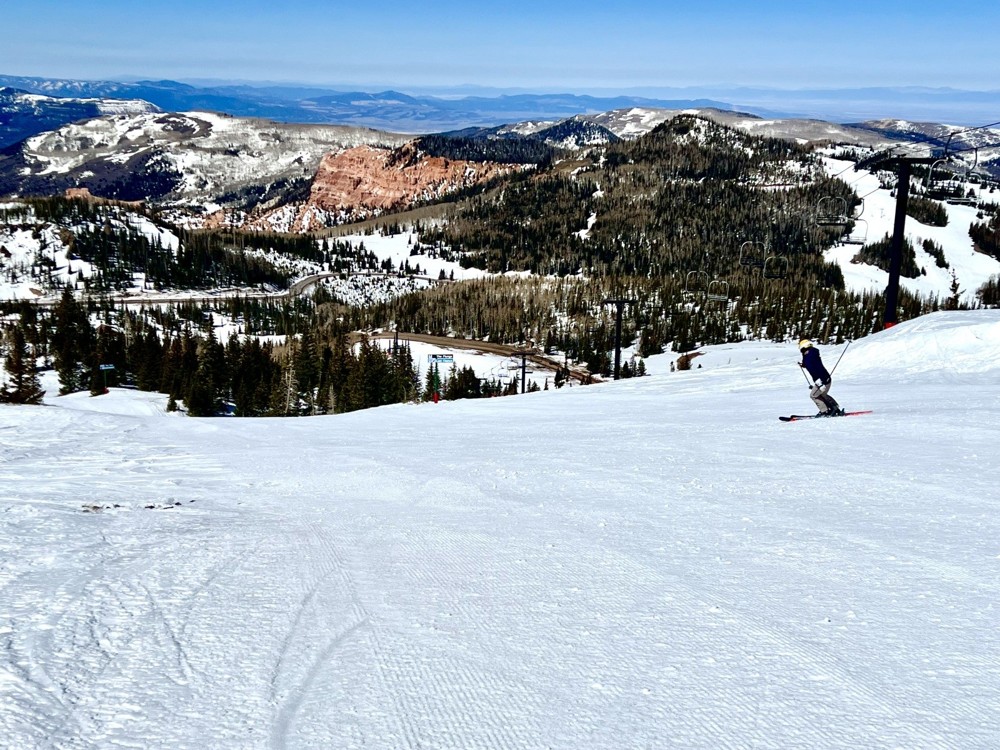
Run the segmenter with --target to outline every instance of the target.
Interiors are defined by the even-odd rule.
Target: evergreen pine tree
[[[426,373],[423,395],[423,401],[430,401],[435,400],[435,396],[440,396],[440,391],[441,383],[439,370],[437,363],[431,363]]]
[[[75,298],[70,288],[66,287],[53,313],[54,330],[51,339],[54,351],[55,367],[59,377],[61,395],[82,390],[87,382],[93,337],[93,332],[84,308]]]
[[[950,286],[950,295],[945,303],[945,309],[950,310],[956,310],[960,308],[962,290],[960,288],[956,272],[952,268],[951,276],[952,278]]]
[[[200,342],[197,354],[197,367],[191,379],[184,399],[190,416],[211,416],[221,413],[224,407],[223,399],[227,386],[224,349],[215,337],[214,329],[210,329],[208,337]]]
[[[310,327],[303,334],[294,355],[294,364],[298,395],[305,407],[307,413],[314,413],[317,399],[317,390],[320,379],[320,361],[317,352],[315,337]]]
[[[135,338],[133,345],[135,355],[132,359],[137,384],[140,389],[148,391],[157,390],[162,378],[164,354],[164,347],[158,335],[153,331],[149,331],[144,335],[140,335]]]
[[[44,396],[35,368],[34,357],[28,345],[22,322],[11,330],[8,336],[8,352],[4,362],[4,367],[8,381],[0,390],[0,403],[27,404],[39,404]]]
[[[324,346],[320,357],[319,376],[316,398],[316,412],[322,414],[328,413],[333,407],[333,394],[331,384],[331,375],[333,355],[332,349],[328,346]]]

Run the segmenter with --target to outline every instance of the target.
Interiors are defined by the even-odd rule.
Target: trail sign
[[[103,371],[109,370],[113,370],[115,369],[115,365],[111,364],[99,364],[99,369]]]
[[[440,354],[431,354],[427,355],[428,359],[428,363],[432,364],[439,363],[454,363],[454,358],[453,354],[446,354],[442,353]]]

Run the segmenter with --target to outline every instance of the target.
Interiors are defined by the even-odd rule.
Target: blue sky
[[[441,89],[463,85],[577,92],[722,85],[764,86],[793,89],[874,86],[947,86],[977,90],[1000,90],[1000,56],[995,47],[1000,25],[1000,2],[971,0],[957,5],[909,0],[762,2],[710,0],[683,2],[501,0],[497,3],[384,1],[318,2],[306,0],[216,0],[212,2],[144,0],[6,0],[1,6],[0,74],[95,79],[126,76],[181,79],[245,79],[408,89]]]

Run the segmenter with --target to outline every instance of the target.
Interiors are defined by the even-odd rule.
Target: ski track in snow
[[[1000,313],[981,312],[930,315],[853,344],[835,375],[834,394],[844,406],[875,409],[858,419],[781,424],[776,418],[808,404],[792,346],[724,347],[699,359],[705,369],[654,377],[487,401],[398,406],[328,418],[195,420],[161,415],[134,392],[116,390],[98,399],[50,398],[48,407],[0,409],[0,736],[10,748],[446,748],[480,750],[527,748],[993,748],[1000,746],[999,517],[994,450],[999,429]]]

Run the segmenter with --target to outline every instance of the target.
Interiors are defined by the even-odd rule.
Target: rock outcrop
[[[318,210],[337,215],[348,214],[372,215],[404,209],[418,202],[442,198],[451,193],[521,168],[517,165],[455,160],[423,154],[411,143],[396,149],[361,146],[326,155],[321,162],[314,179],[308,205]]]
[[[322,158],[312,184],[309,199],[304,203],[286,205],[248,217],[244,225],[248,229],[299,233],[406,209],[419,202],[442,198],[459,190],[523,168],[525,165],[466,161],[428,155],[422,152],[411,142],[395,149],[368,145],[330,152]]]

